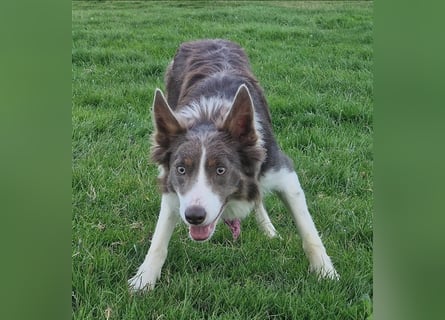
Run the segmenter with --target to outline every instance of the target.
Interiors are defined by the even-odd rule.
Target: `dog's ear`
[[[167,147],[170,143],[172,139],[185,130],[180,124],[174,114],[172,110],[169,106],[161,90],[156,88],[153,105],[153,119],[156,130],[154,137],[155,141],[159,147]]]
[[[246,84],[242,84],[238,89],[233,102],[229,113],[224,121],[223,128],[230,133],[232,137],[247,145],[254,145],[258,138],[255,126],[253,102]]]

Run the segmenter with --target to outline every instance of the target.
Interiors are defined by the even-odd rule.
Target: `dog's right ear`
[[[155,141],[159,147],[167,147],[170,143],[172,139],[186,130],[182,127],[169,106],[161,90],[156,88],[153,105],[153,118],[155,129],[156,129],[154,137]]]

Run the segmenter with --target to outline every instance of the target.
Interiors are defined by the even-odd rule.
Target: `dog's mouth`
[[[196,241],[204,241],[209,239],[213,234],[215,230],[216,225],[224,210],[226,206],[227,202],[226,200],[222,206],[217,216],[212,223],[203,226],[201,225],[189,225],[189,234],[192,239]]]
[[[210,238],[213,233],[215,229],[216,221],[206,226],[200,226],[190,225],[189,228],[189,233],[192,239],[196,241],[204,241]]]

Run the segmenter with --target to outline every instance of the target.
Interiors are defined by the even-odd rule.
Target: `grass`
[[[72,287],[73,319],[366,319],[372,317],[372,197],[373,128],[372,117],[372,2],[349,2],[73,2],[72,21],[73,130],[72,135],[73,164],[72,269]],[[199,38],[227,38],[240,43],[249,55],[254,72],[265,90],[273,117],[274,130],[281,146],[294,161],[314,219],[341,278],[339,282],[319,281],[308,272],[308,264],[291,218],[277,198],[267,197],[266,205],[275,226],[283,239],[267,239],[258,229],[252,215],[243,222],[243,231],[238,242],[232,242],[229,230],[221,225],[210,242],[198,243],[191,242],[183,225],[176,228],[169,246],[169,254],[155,292],[133,296],[128,293],[127,282],[144,258],[157,219],[160,197],[155,181],[158,169],[148,160],[149,140],[153,128],[149,114],[155,87],[164,89],[163,72],[181,42]]]

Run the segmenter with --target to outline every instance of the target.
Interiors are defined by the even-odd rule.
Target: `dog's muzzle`
[[[209,239],[212,235],[215,229],[215,224],[216,226],[217,219],[214,221],[206,225],[202,225],[206,219],[207,214],[206,210],[202,207],[197,205],[192,205],[185,210],[185,217],[186,221],[190,224],[189,227],[189,233],[191,238],[196,241],[204,241]]]

